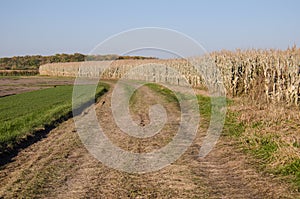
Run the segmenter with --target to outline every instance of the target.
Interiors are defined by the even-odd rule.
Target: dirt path
[[[251,160],[237,149],[235,144],[226,137],[222,137],[213,151],[203,159],[198,159],[197,156],[201,143],[206,131],[200,128],[197,137],[191,147],[176,161],[170,165],[158,171],[144,174],[130,174],[109,168],[91,156],[84,147],[79,138],[74,126],[74,121],[70,119],[51,131],[46,138],[22,151],[9,163],[2,167],[0,171],[0,198],[30,198],[34,197],[51,198],[297,198],[289,190],[287,185],[283,184],[278,180],[257,172]],[[163,130],[152,138],[136,139],[121,132],[114,122],[110,108],[110,101],[113,88],[103,97],[97,105],[96,111],[104,131],[114,144],[126,150],[141,153],[157,149],[167,144],[175,134],[179,124],[180,110],[175,102],[170,103],[162,96],[146,87],[142,87],[135,95],[135,102],[131,110],[134,120],[142,126],[149,124],[148,105],[160,103],[166,108],[169,118]]]

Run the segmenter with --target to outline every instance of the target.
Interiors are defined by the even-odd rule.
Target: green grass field
[[[14,147],[14,145],[24,139],[29,135],[31,135],[38,130],[43,128],[48,125],[53,125],[55,121],[68,116],[72,113],[72,98],[73,86],[58,86],[56,87],[25,93],[0,98],[0,152],[2,152],[9,148]],[[105,84],[99,84],[96,93],[96,97],[99,97],[107,89]],[[81,101],[87,101],[92,98],[84,96]]]

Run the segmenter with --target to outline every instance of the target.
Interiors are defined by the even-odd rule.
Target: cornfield
[[[243,51],[239,50],[235,52],[226,51],[211,53],[214,58],[217,66],[222,72],[226,89],[234,96],[242,95],[244,94],[249,96],[254,99],[264,100],[267,102],[282,102],[299,105],[300,101],[300,49],[294,47],[285,51],[279,50],[251,50]]]
[[[224,84],[227,94],[234,97],[244,95],[250,96],[254,100],[264,101],[268,103],[275,102],[279,102],[300,105],[300,49],[295,47],[285,50],[245,50],[212,52],[207,56],[188,59],[148,60],[125,60],[89,62],[57,63],[41,65],[39,71],[41,75],[64,76],[75,76],[79,74],[81,76],[101,76],[102,79],[118,79],[122,77],[139,80],[168,83],[179,85],[184,85],[182,78],[182,74],[190,85],[196,87],[211,84],[220,84],[214,80],[218,75],[211,65],[212,63],[219,70],[221,81]],[[194,64],[189,60],[194,60],[201,65],[197,70]],[[202,77],[199,73],[204,74]],[[173,68],[173,70],[168,69]]]

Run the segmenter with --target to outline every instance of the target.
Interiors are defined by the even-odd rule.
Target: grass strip
[[[6,97],[0,98],[0,153],[1,153],[8,149],[13,147],[22,140],[26,139],[27,136],[32,135],[37,131],[46,127],[46,126],[53,125],[53,122],[60,120],[62,118],[67,118],[72,115],[72,98],[73,86],[67,85],[69,86],[58,86],[41,90],[34,91]],[[108,89],[108,85],[100,83],[97,88],[95,97],[96,99]],[[84,100],[92,100],[85,97]],[[89,97],[94,99],[94,95]]]

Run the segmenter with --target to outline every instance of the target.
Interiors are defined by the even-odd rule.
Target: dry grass
[[[294,106],[289,106],[281,104],[281,106],[272,104],[258,105],[244,98],[240,98],[235,106],[231,107],[232,111],[239,113],[238,118],[245,126],[245,132],[241,134],[239,138],[242,143],[242,146],[260,160],[265,171],[287,175],[295,181],[298,188],[300,191],[300,167],[296,164],[300,159],[300,126],[299,122],[300,118],[299,112],[299,108]]]

